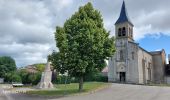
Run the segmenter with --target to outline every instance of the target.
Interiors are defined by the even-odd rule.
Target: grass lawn
[[[29,91],[26,93],[31,94],[39,95],[48,96],[59,96],[70,95],[79,93],[78,90],[78,83],[72,83],[70,84],[65,84],[67,85],[61,84],[56,84],[54,85],[55,89],[53,90],[43,90]],[[106,87],[110,85],[110,83],[96,82],[85,82],[84,85],[84,89],[82,93],[86,93],[92,91],[94,91],[98,89]]]

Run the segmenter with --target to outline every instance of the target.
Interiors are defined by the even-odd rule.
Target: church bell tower
[[[115,29],[116,45],[115,61],[114,63],[116,67],[116,81],[123,82],[127,82],[128,80],[129,75],[128,68],[129,67],[128,64],[129,60],[128,62],[128,43],[130,42],[134,42],[133,35],[133,25],[131,21],[129,20],[125,5],[125,4],[124,0],[121,8],[121,10],[120,15],[118,19],[115,24]]]
[[[125,38],[129,40],[127,41],[134,41],[133,38],[133,25],[131,21],[129,20],[125,5],[125,4],[124,0],[121,8],[121,10],[120,15],[118,19],[115,24],[115,33],[116,39],[121,39]]]

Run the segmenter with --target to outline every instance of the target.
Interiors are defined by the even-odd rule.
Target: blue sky
[[[160,50],[164,49],[166,53],[166,54],[168,58],[168,54],[170,54],[170,46],[168,45],[170,42],[170,36],[166,36],[166,35],[161,34],[159,35],[148,35],[144,37],[146,38],[141,39],[138,41],[136,42],[140,43],[140,46],[144,48],[146,50],[151,51]]]

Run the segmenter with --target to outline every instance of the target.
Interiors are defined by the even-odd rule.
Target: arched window
[[[122,36],[126,36],[126,29],[127,28],[123,27],[122,32]]]
[[[119,28],[118,31],[118,35],[119,37],[123,35],[121,33],[121,28]]]

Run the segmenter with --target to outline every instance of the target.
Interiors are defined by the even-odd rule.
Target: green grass
[[[62,84],[58,84],[54,85],[55,89],[53,90],[45,90],[29,91],[26,93],[30,94],[40,95],[47,96],[59,96],[70,95],[79,93],[78,90],[78,83],[72,83],[70,84],[65,84],[67,85]],[[80,93],[84,93],[96,90],[100,88],[105,88],[103,87],[109,86],[109,83],[97,82],[86,82],[85,84],[84,82],[84,87],[82,88],[84,88],[82,92]]]

